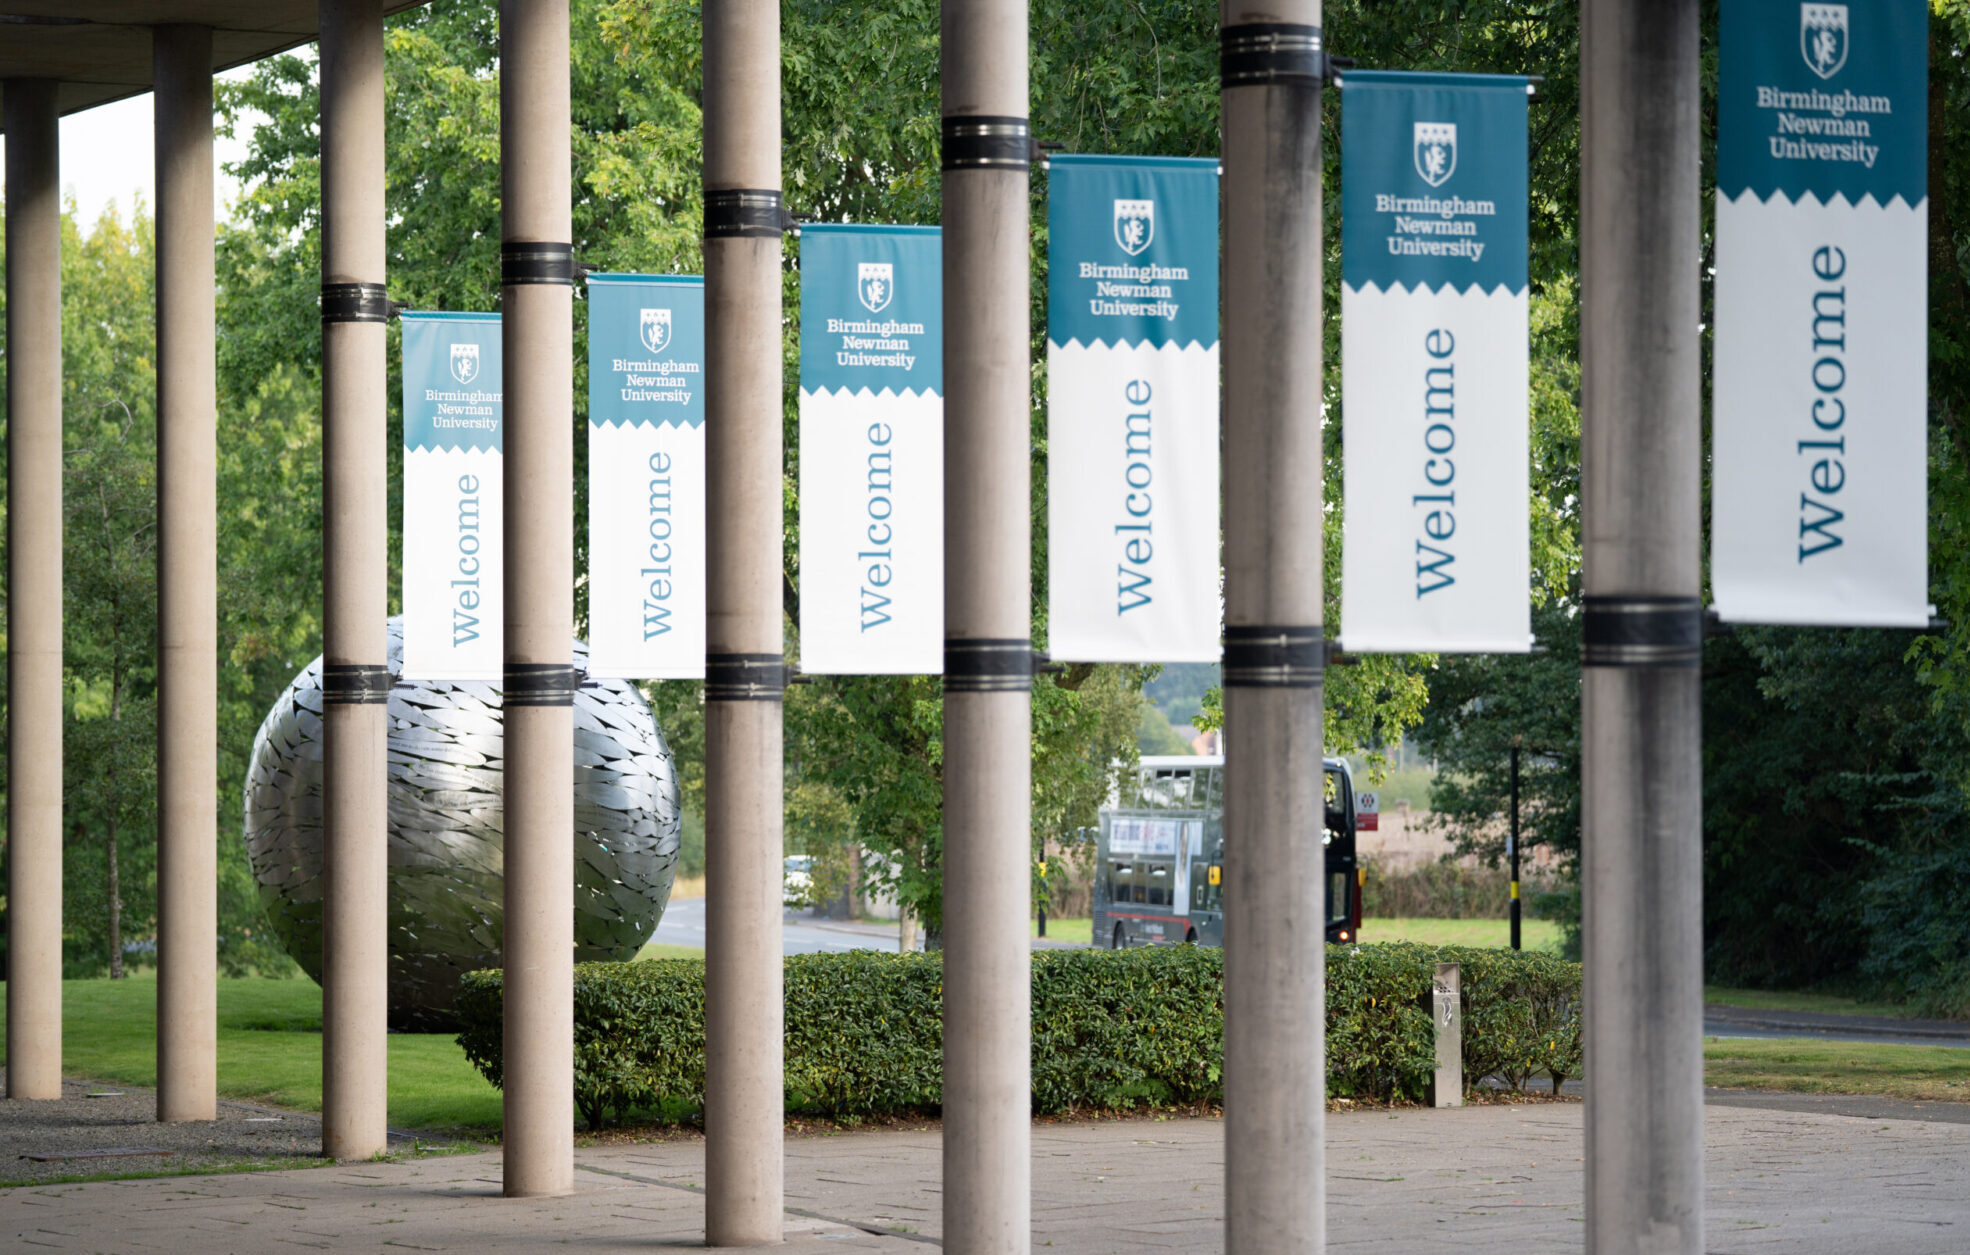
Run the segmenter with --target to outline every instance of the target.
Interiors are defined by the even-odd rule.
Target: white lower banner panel
[[[404,645],[402,674],[406,678],[503,682],[503,455],[498,449],[409,449],[405,450],[403,578]]]
[[[1382,290],[1373,285],[1342,290],[1345,530],[1342,572],[1342,645],[1352,652],[1526,652],[1530,646],[1529,587],[1528,308],[1526,291]]]
[[[705,658],[705,429],[701,424],[589,426],[590,496],[589,608],[590,672],[597,676],[663,679],[702,678]]]
[[[943,515],[943,401],[935,393],[822,390],[801,392],[799,413],[801,669],[813,674],[937,674],[942,671],[944,590]]]
[[[1927,202],[1850,205],[1841,195],[1825,205],[1809,194],[1794,202],[1781,190],[1764,201],[1749,189],[1733,201],[1720,195],[1715,215],[1719,266],[1715,286],[1714,444],[1712,581],[1717,612],[1724,620],[1763,623],[1922,627],[1927,625],[1926,282]]]
[[[1219,544],[1218,351],[1216,345],[1070,343],[1048,345],[1049,411],[1049,654],[1056,659],[1115,662],[1212,662],[1220,657]]]

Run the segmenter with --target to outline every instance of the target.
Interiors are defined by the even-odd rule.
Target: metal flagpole
[[[1582,838],[1587,1102],[1585,1112],[1587,1250],[1594,1255],[1695,1255],[1703,1249],[1701,992],[1702,988],[1699,514],[1699,7],[1695,0],[1594,0],[1583,7],[1581,140],[1583,673],[1582,678]]]
[[[1030,506],[1029,175],[1032,142],[1028,122],[1027,7],[1023,0],[945,0],[942,11],[942,194],[944,259],[945,459],[944,1093],[944,1239],[947,1249],[972,1255],[1015,1255],[1030,1249],[1030,957],[1026,921],[1030,889]]]
[[[1224,738],[1226,743],[1225,834],[1225,998],[1226,1234],[1232,1255],[1318,1251],[1324,1247],[1324,1005],[1322,691],[1322,306],[1321,92],[1326,66],[1319,0],[1224,0],[1221,11],[1224,284],[1223,381],[1225,500]]]

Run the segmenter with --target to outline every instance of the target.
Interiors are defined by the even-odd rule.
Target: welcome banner
[[[402,319],[404,445],[403,576],[403,674],[405,678],[490,681],[503,682],[503,573],[502,338],[498,314],[404,311]]]
[[[1344,468],[1342,643],[1354,652],[1526,652],[1530,646],[1527,228],[1527,80],[1520,76],[1347,71],[1342,82],[1342,385]]]
[[[814,674],[940,674],[943,648],[943,453],[941,236],[937,227],[813,224],[801,229],[800,511],[800,667]]]
[[[1725,0],[1721,20],[1716,231],[1712,580],[1716,609],[1725,620],[1792,624],[1920,626],[1927,625],[1927,412],[1926,141],[1928,8],[1921,0],[1854,0],[1846,4],[1801,4],[1793,0]]]
[[[1049,159],[1048,443],[1049,655],[1062,660],[1130,662],[1217,661],[1220,651],[1219,542],[1219,380],[1218,162],[1214,159],[1063,155]]]
[[[589,321],[589,672],[617,678],[701,678],[704,674],[706,638],[704,322],[702,277],[594,273],[587,278]]]

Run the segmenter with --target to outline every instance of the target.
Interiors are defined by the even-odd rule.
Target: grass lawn
[[[1877,1095],[1916,1101],[1970,1102],[1970,1048],[1835,1042],[1808,1039],[1709,1038],[1705,1039],[1705,1081],[1709,1086],[1790,1092]]]
[[[1092,921],[1090,917],[1064,918],[1049,915],[1047,923],[1047,939],[1051,941],[1061,941],[1085,945],[1090,944]],[[1038,937],[1037,918],[1028,922],[1031,935]]]
[[[1371,918],[1363,920],[1360,939],[1367,943],[1402,941],[1438,946],[1508,947],[1510,940],[1509,920],[1497,919]],[[1524,919],[1521,926],[1521,939],[1524,949],[1558,951],[1563,931],[1559,924],[1550,920]]]
[[[665,958],[705,958],[705,948],[653,942],[646,945],[636,956],[636,961]]]
[[[1906,1009],[1895,1004],[1867,1001],[1828,994],[1705,986],[1705,1002],[1745,1009],[1897,1017],[1906,1016]]]
[[[321,1109],[321,990],[309,979],[241,978],[218,981],[218,1092],[221,1097],[266,1103],[315,1113]],[[129,980],[65,980],[63,988],[64,1074],[148,1086],[155,1086],[155,973],[145,970]],[[388,1122],[398,1128],[492,1131],[501,1125],[501,1096],[467,1061],[452,1034],[392,1034],[387,1042],[389,1077]]]
[[[1504,946],[1509,945],[1509,922],[1504,920],[1408,919],[1370,919],[1364,921],[1362,932],[1366,942],[1408,941],[1431,945]],[[1522,942],[1527,949],[1558,949],[1562,930],[1556,922],[1542,920],[1525,920],[1522,924]],[[1060,918],[1049,916],[1047,938],[1089,944],[1091,940],[1091,920],[1087,918]],[[1032,935],[1037,936],[1037,920],[1028,922]]]

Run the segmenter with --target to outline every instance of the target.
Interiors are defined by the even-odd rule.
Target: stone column
[[[217,839],[216,407],[215,248],[211,28],[186,25],[154,27],[156,210],[159,681],[158,686],[158,1119],[169,1122],[214,1119],[216,1114],[216,864]]]
[[[572,953],[573,949],[573,502],[571,164],[568,0],[501,0],[502,283],[504,369],[505,649],[505,988],[504,1191],[509,1196],[562,1195],[572,1191],[573,1101]]]
[[[7,989],[7,1098],[59,1099],[62,1058],[63,731],[62,394],[57,82],[50,79],[11,79],[4,84],[6,147],[5,192],[6,238],[8,694],[7,867],[8,920]]]
[[[1695,1255],[1702,1250],[1702,911],[1700,701],[1699,11],[1696,0],[1597,0],[1584,6],[1582,28],[1582,540],[1583,544],[1582,859],[1587,1104],[1585,1115],[1587,1250],[1595,1255]]]
[[[779,8],[775,0],[712,0],[704,6],[704,77],[708,610],[706,705],[707,966],[706,1223],[710,1246],[778,1244],[783,1236],[783,992],[781,915],[783,838],[782,253]]]
[[[1221,4],[1224,309],[1225,636],[1223,665],[1226,759],[1225,816],[1225,1073],[1227,1249],[1235,1255],[1324,1249],[1324,861],[1322,521],[1322,281],[1320,95],[1324,65],[1318,0],[1224,0]]]
[[[386,1148],[388,987],[386,705],[390,679],[386,664],[387,527],[386,472],[384,61],[381,0],[321,0],[324,566],[324,730],[323,1155],[344,1160],[368,1158]]]
[[[1023,0],[945,0],[942,9],[942,205],[944,280],[945,432],[944,985],[943,1219],[945,1249],[970,1255],[1014,1255],[1030,1250],[1030,949],[1027,936],[1031,852],[1030,287],[1027,7]]]

